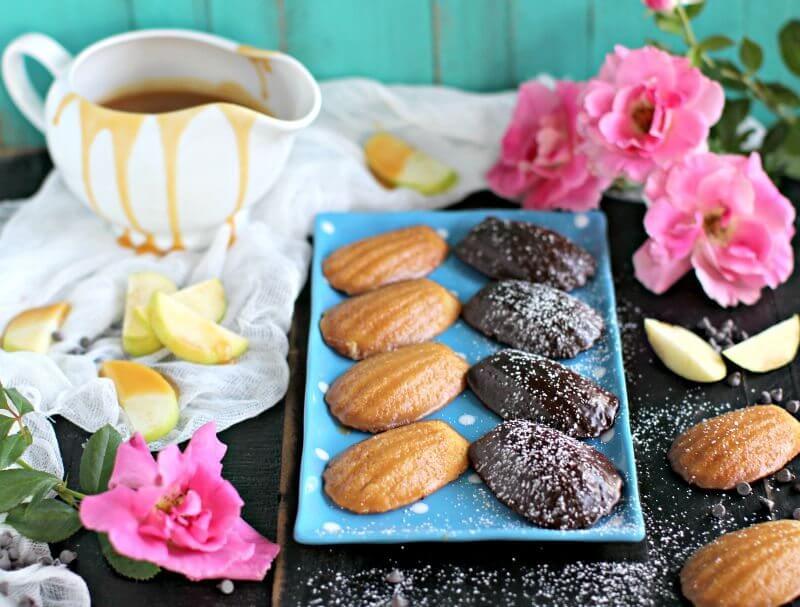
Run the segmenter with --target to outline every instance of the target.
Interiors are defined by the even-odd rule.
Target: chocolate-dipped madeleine
[[[596,437],[613,425],[619,406],[618,398],[592,381],[559,363],[535,354],[507,348],[494,354],[473,365],[467,375],[469,386],[484,404],[505,419],[525,419],[553,427],[573,437]]]

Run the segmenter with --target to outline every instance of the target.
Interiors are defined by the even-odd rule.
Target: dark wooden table
[[[749,497],[690,489],[669,470],[664,454],[675,434],[704,417],[755,402],[762,389],[782,386],[786,399],[800,397],[796,363],[767,375],[747,375],[742,385],[734,389],[724,382],[704,387],[681,380],[655,361],[644,339],[640,321],[647,315],[691,326],[707,315],[715,325],[731,317],[751,334],[800,310],[800,282],[796,271],[789,282],[774,292],[768,291],[756,306],[724,310],[707,300],[694,277],[683,278],[668,294],[656,298],[633,279],[631,255],[643,239],[643,205],[604,199],[603,207],[609,218],[612,256],[641,491],[648,530],[647,546],[538,545],[523,543],[425,544],[325,547],[302,546],[291,539],[296,509],[309,304],[308,287],[298,298],[290,341],[291,384],[285,400],[258,417],[223,432],[220,437],[229,446],[224,472],[245,499],[244,516],[256,529],[281,543],[282,552],[264,583],[237,583],[234,595],[224,597],[211,582],[193,583],[166,571],[152,582],[136,583],[118,577],[104,564],[93,535],[80,532],[63,545],[80,554],[72,568],[87,580],[95,605],[122,607],[169,605],[174,607],[338,605],[342,607],[390,604],[393,594],[399,592],[413,605],[504,605],[595,604],[603,597],[610,605],[660,605],[681,604],[676,572],[693,549],[723,532],[773,517],[787,517],[800,503],[800,495],[774,481],[757,485]],[[0,159],[0,199],[33,191],[50,165],[41,154],[21,159]],[[56,426],[68,475],[76,477],[85,432],[58,418]],[[459,204],[457,208],[508,206],[490,194],[480,193]],[[405,581],[397,588],[384,579],[395,568],[403,573]],[[721,520],[710,516],[710,507],[721,501],[729,513]],[[758,495],[771,497],[778,507],[771,513],[762,505]],[[800,187],[788,187],[793,200],[800,200]]]

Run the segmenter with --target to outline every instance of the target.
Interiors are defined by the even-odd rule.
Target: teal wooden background
[[[562,77],[585,78],[597,71],[605,55],[617,43],[639,47],[649,38],[669,39],[655,29],[640,0],[29,0],[25,1],[3,0],[0,4],[0,48],[20,33],[37,30],[53,36],[74,53],[101,37],[128,30],[152,27],[183,27],[209,31],[260,47],[282,49],[304,62],[319,79],[352,75],[369,76],[386,82],[441,83],[481,91],[505,89],[544,71]],[[764,75],[769,79],[796,80],[781,64],[775,42],[778,27],[788,18],[800,16],[800,0],[710,0],[695,25],[700,36],[720,32],[737,39],[744,34],[762,43],[766,51]],[[42,138],[14,108],[4,89],[0,86],[0,153],[42,146]],[[43,74],[37,73],[37,80],[44,84]]]

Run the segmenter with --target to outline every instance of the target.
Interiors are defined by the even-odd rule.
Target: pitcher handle
[[[72,59],[71,55],[57,42],[48,36],[38,33],[29,33],[20,36],[12,41],[5,49],[2,59],[2,74],[5,85],[16,106],[39,131],[45,132],[44,101],[33,86],[26,69],[24,58],[28,56],[40,63],[56,78],[68,66]]]

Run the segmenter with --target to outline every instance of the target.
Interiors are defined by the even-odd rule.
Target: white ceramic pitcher
[[[4,52],[2,65],[5,84],[16,105],[36,127],[45,133],[51,158],[71,190],[88,206],[112,225],[121,243],[143,252],[201,248],[208,244],[222,223],[229,222],[233,229],[246,217],[247,206],[261,197],[273,185],[285,164],[296,132],[310,124],[319,112],[321,101],[319,87],[307,69],[295,59],[281,53],[256,49],[208,34],[181,30],[144,30],[111,37],[90,46],[73,59],[57,42],[41,34],[26,34],[13,41]],[[146,81],[170,81],[187,78],[223,88],[233,88],[258,100],[269,110],[269,114],[231,103],[213,103],[160,114],[138,114],[112,110],[97,104],[116,92]],[[31,84],[23,63],[26,56],[36,59],[51,72],[55,79],[43,102]]]

